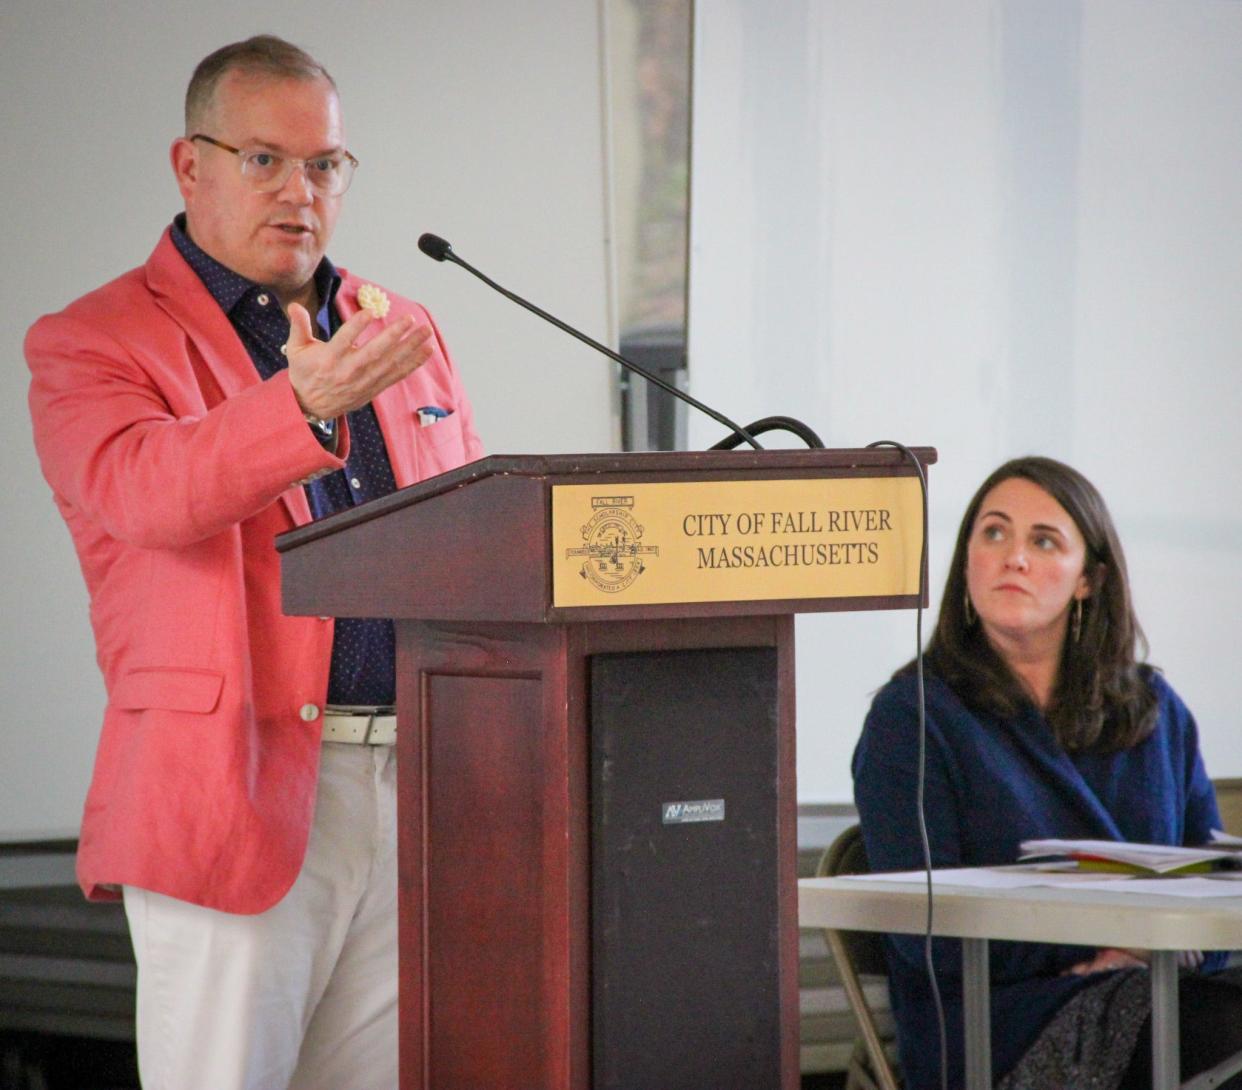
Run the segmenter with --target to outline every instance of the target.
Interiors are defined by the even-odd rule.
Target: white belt
[[[396,740],[397,716],[386,711],[334,710],[330,708],[325,710],[323,717],[323,741],[328,742],[379,745],[394,745]]]

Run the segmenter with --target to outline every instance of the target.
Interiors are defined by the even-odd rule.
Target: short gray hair
[[[263,34],[221,47],[206,57],[197,65],[187,89],[185,101],[185,136],[193,135],[202,124],[212,105],[216,90],[222,78],[232,71],[278,79],[325,80],[335,90],[336,84],[327,70],[306,51],[274,35]]]

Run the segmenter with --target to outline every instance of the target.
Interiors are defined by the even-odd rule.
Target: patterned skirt
[[[1071,1086],[1077,1090],[1116,1090],[1130,1063],[1141,1030],[1151,1011],[1150,975],[1146,970],[1136,969],[1104,973],[1099,981],[1082,989],[1061,1008],[1017,1065],[997,1086],[997,1090],[1046,1090]]]

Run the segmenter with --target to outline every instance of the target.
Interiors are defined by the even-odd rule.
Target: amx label
[[[725,799],[709,799],[703,800],[668,802],[662,804],[662,823],[666,825],[688,823],[723,821],[725,817]]]

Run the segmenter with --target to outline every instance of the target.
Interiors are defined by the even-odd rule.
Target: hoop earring
[[[973,627],[976,622],[977,617],[972,604],[968,590],[963,592],[963,605],[966,627]]]
[[[1071,629],[1073,642],[1078,643],[1081,637],[1083,614],[1083,599],[1076,599],[1071,619]]]

